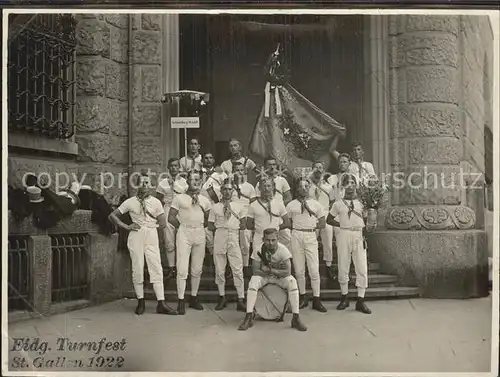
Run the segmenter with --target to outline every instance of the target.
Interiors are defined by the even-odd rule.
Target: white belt
[[[179,227],[179,228],[183,227],[181,228],[194,229],[202,229],[205,227],[202,225],[190,225],[182,224]]]
[[[363,228],[361,227],[341,227],[339,228],[343,230],[356,231],[362,231]]]
[[[141,228],[145,228],[152,229],[158,228],[158,225],[156,224],[154,225],[140,225]]]
[[[241,230],[239,228],[237,229],[225,227],[219,227],[215,229],[218,230],[223,230],[236,232]]]

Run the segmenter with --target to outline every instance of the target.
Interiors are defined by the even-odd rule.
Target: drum
[[[288,305],[288,295],[287,291],[276,284],[268,283],[258,291],[255,307],[255,311],[258,317],[265,320],[282,320]]]

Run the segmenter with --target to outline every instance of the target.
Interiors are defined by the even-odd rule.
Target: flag
[[[261,111],[254,128],[249,150],[254,156],[262,159],[268,156],[273,156],[282,166],[295,175],[303,174],[304,169],[309,169],[313,161],[323,161],[327,171],[331,160],[331,153],[339,139],[344,138],[346,134],[346,128],[315,105],[289,84],[285,83],[273,85],[268,82],[265,91],[265,100]]]

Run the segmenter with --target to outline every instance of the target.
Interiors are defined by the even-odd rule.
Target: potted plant
[[[361,182],[358,188],[358,196],[364,207],[366,215],[366,230],[369,232],[373,232],[377,226],[377,222],[378,210],[386,204],[387,198],[387,188],[375,175],[366,180]]]

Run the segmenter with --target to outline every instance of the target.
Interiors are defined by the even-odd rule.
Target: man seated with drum
[[[247,300],[246,315],[242,324],[240,325],[239,330],[244,331],[253,326],[255,304],[256,304],[258,291],[263,288],[268,284],[273,284],[285,289],[288,293],[288,297],[293,316],[291,323],[291,327],[301,331],[307,331],[307,327],[301,322],[299,315],[299,293],[296,279],[291,274],[291,253],[284,245],[278,242],[278,231],[274,228],[269,228],[263,231],[263,244],[261,248],[254,250],[251,257],[253,270],[253,275],[249,283],[247,294]]]

